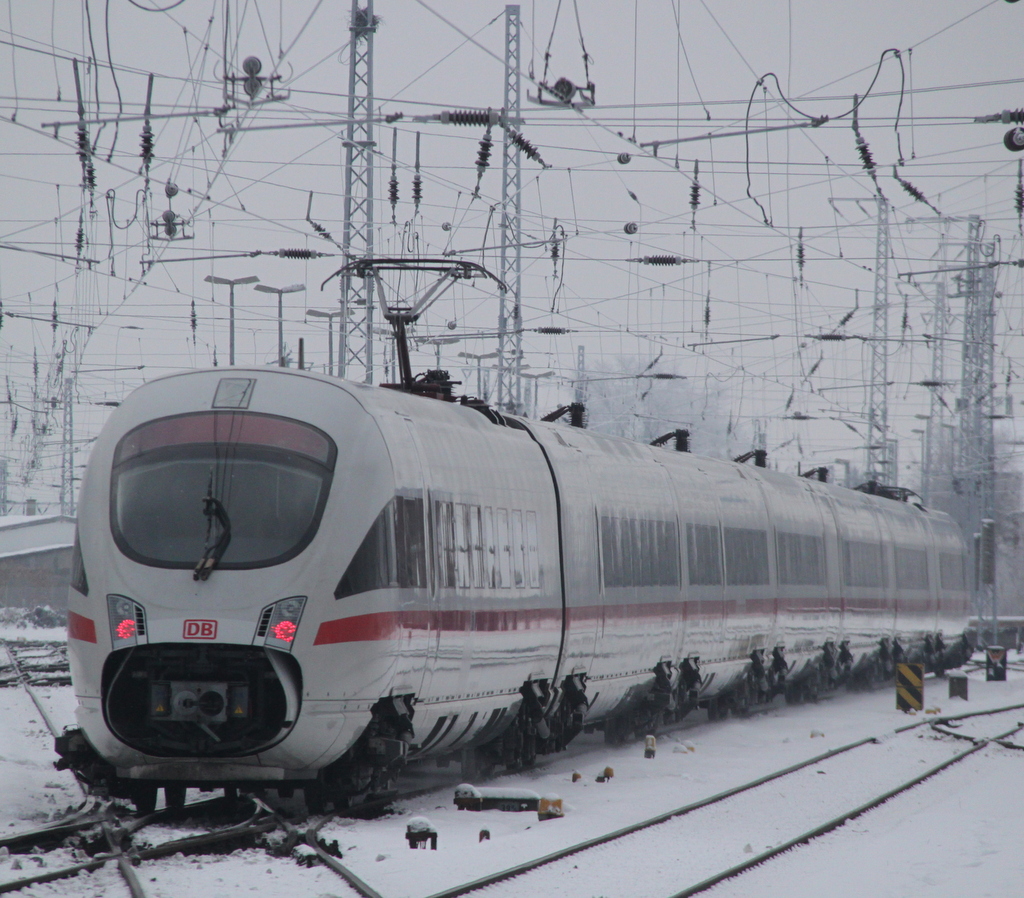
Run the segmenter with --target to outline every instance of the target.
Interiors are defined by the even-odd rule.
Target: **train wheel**
[[[156,786],[145,784],[134,784],[131,790],[131,799],[135,807],[137,815],[141,816],[145,816],[155,811],[158,791]]]
[[[178,809],[183,808],[186,800],[186,787],[183,785],[169,785],[164,787],[165,803],[167,808],[174,809]]]
[[[324,788],[318,785],[305,787],[304,786],[303,793],[304,802],[310,815],[320,815],[326,812],[326,796]]]
[[[745,684],[737,688],[733,696],[733,711],[738,716],[744,717],[748,715],[750,710],[750,695],[748,689]]]

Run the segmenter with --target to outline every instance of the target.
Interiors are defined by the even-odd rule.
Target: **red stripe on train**
[[[509,610],[413,610],[376,612],[321,622],[314,640],[314,645],[397,639],[411,631],[436,632],[504,632],[558,628],[561,624],[561,611],[558,607]],[[786,598],[717,602],[668,602],[578,606],[567,608],[569,628],[611,620],[658,619],[670,621],[678,619],[725,618],[799,613],[840,614],[855,616],[859,613],[895,613],[897,604],[890,599],[868,599],[840,600]],[[904,614],[912,610],[907,606],[920,604],[903,599],[898,604]],[[934,613],[936,609],[921,603],[918,610]]]
[[[97,643],[95,622],[91,619],[71,611],[68,612],[68,634],[69,638],[92,643]]]

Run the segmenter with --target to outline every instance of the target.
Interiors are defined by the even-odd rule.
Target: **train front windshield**
[[[315,535],[328,495],[337,454],[333,439],[318,429],[291,419],[240,411],[216,411],[163,418],[138,427],[122,438],[115,451],[110,494],[111,528],[116,544],[125,555],[144,564],[168,568],[195,568],[205,561],[210,570],[258,568],[281,563],[299,554]]]

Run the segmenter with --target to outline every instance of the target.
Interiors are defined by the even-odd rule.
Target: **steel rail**
[[[324,849],[317,838],[320,828],[336,815],[327,815],[306,829],[306,842],[316,853],[322,863],[342,878],[356,891],[364,898],[383,898],[380,894],[352,871]]]
[[[673,894],[670,898],[687,898],[705,891],[795,847],[807,844],[811,841],[878,807],[892,798],[910,789],[979,751],[991,743],[1004,739],[1024,729],[1024,723],[1019,723],[1013,728],[994,737],[979,739],[969,748],[938,764],[898,786],[802,834],[683,890]]]
[[[879,742],[881,737],[873,735],[839,747],[678,808],[555,851],[533,860],[524,862],[466,883],[431,894],[428,898],[455,898],[534,870],[577,853],[605,844],[717,803],[836,756],[866,745]],[[891,733],[899,734],[928,725],[941,724],[951,720],[958,720],[1007,712],[1024,708],[1024,703],[999,708],[940,717],[933,720],[923,720],[897,728]],[[1023,723],[1017,729],[974,746],[961,756],[965,757],[992,741],[996,741],[1024,727]],[[959,755],[921,776],[918,781],[932,775],[957,760],[962,759]],[[904,783],[893,795],[910,786]],[[748,863],[746,868],[762,861],[755,860]],[[709,880],[703,888],[710,888],[714,883]],[[671,898],[682,898],[687,893],[683,892]],[[863,809],[858,809],[856,813],[863,813]]]
[[[38,710],[51,734],[55,738],[60,734],[50,716],[28,681],[28,676],[24,672],[16,653],[7,640],[3,638],[2,644],[11,662],[18,679]]]
[[[15,892],[35,884],[55,881],[99,869],[114,860],[133,897],[147,898],[134,870],[135,864],[183,852],[188,852],[244,837],[262,834],[279,827],[279,819],[260,801],[254,798],[255,810],[247,820],[207,833],[177,839],[143,849],[135,849],[124,844],[133,834],[166,812],[160,812],[134,821],[127,827],[118,827],[109,816],[100,823],[104,837],[110,850],[87,861],[0,884],[0,894]]]

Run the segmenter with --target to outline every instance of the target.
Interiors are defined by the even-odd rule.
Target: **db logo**
[[[183,639],[215,639],[217,635],[218,622],[214,620],[185,620],[183,628]]]

